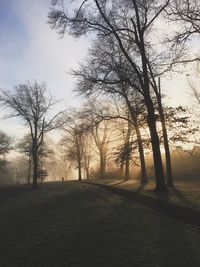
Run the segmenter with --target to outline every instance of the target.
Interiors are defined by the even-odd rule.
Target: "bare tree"
[[[192,91],[192,94],[198,103],[199,105],[200,103],[200,91],[198,87],[199,87],[200,75],[199,69],[197,72],[197,76],[195,77],[196,79],[195,82],[192,81],[188,79],[189,85]],[[196,82],[197,79],[198,82]]]
[[[67,149],[67,157],[72,161],[73,161],[77,162],[78,172],[78,179],[82,181],[82,172],[84,145],[84,134],[86,129],[82,120],[79,118],[78,113],[76,110],[73,109],[66,113],[65,113],[62,119],[62,124],[61,129],[66,133],[64,137],[63,136],[62,144],[66,144],[65,145]]]
[[[4,155],[8,153],[10,151],[12,142],[12,138],[8,136],[8,135],[1,131],[0,132],[0,155]]]
[[[60,114],[61,112],[58,113],[50,119],[46,118],[50,108],[56,103],[51,96],[47,97],[46,94],[46,87],[45,83],[39,84],[36,82],[32,83],[32,84],[28,82],[27,84],[21,84],[15,87],[14,92],[3,90],[1,90],[0,102],[6,107],[12,111],[8,117],[19,117],[23,119],[29,128],[31,137],[32,144],[32,148],[31,152],[32,154],[33,168],[33,188],[37,187],[38,173],[38,165],[39,151],[43,142],[44,134],[58,127],[56,119]]]
[[[28,159],[28,172],[27,181],[29,185],[31,181],[32,159],[32,143],[31,136],[30,134],[25,136],[18,142],[17,146],[17,150],[21,153],[25,155]]]
[[[172,0],[169,6],[168,12],[168,16],[169,14],[171,20],[175,21],[180,27],[179,31],[177,31],[175,37],[174,35],[174,40],[178,43],[183,43],[189,40],[190,37],[195,34],[199,35],[200,31],[200,12],[199,14],[200,6],[200,2],[197,0]]]
[[[83,165],[85,172],[85,177],[88,181],[90,178],[90,172],[91,162],[93,158],[92,143],[91,144],[92,137],[91,132],[86,132],[84,135],[84,141],[83,158]]]
[[[111,125],[112,124],[108,122],[108,116],[106,119],[104,116],[104,109],[108,109],[106,107],[101,105],[96,101],[88,101],[84,106],[80,113],[80,117],[83,121],[85,126],[93,138],[96,148],[96,153],[98,154],[99,158],[99,178],[101,179],[105,178],[107,165],[108,149],[109,147],[110,137],[113,131]]]
[[[171,35],[165,40],[171,43],[171,51],[174,50],[174,51],[179,47],[182,51],[181,57],[177,58],[173,61],[170,62],[171,66],[177,66],[179,67],[183,64],[196,62],[200,62],[200,56],[194,53],[195,49],[191,49],[191,44],[196,42],[195,38],[199,38],[200,30],[200,15],[199,11],[200,7],[200,2],[197,0],[171,0],[166,11],[168,19],[172,22],[172,28]],[[195,40],[195,42],[191,42],[191,40]]]
[[[140,159],[142,176],[141,182],[146,184],[147,180],[145,161],[142,140],[140,129],[141,117],[146,117],[146,111],[144,103],[143,98],[137,91],[134,86],[135,81],[134,80],[135,76],[130,72],[130,66],[126,64],[125,58],[118,48],[115,49],[114,43],[107,42],[105,39],[101,40],[100,38],[90,50],[90,56],[84,65],[81,65],[80,71],[73,71],[73,75],[78,78],[78,82],[77,91],[82,94],[89,95],[98,95],[99,93],[108,95],[115,98],[117,102],[121,102],[125,103],[125,109],[128,109],[129,115],[130,113],[131,122],[134,126],[136,132],[138,144],[138,148]],[[138,89],[141,85],[137,85]],[[104,119],[108,119],[107,115]],[[126,121],[128,119],[124,117]]]
[[[123,169],[125,164],[125,169],[124,178],[125,180],[129,180],[130,178],[130,167],[131,151],[132,147],[131,146],[131,141],[132,127],[133,127],[129,119],[126,122],[126,126],[124,127],[122,127],[122,123],[120,123],[121,129],[123,136],[123,143],[119,148],[117,152],[115,155],[117,154],[117,158],[116,161],[119,161],[121,166],[122,175],[123,177]]]
[[[166,165],[167,179],[167,185],[168,187],[172,187],[174,186],[173,181],[172,167],[170,149],[169,145],[169,141],[168,134],[166,124],[166,114],[163,107],[162,100],[162,94],[161,89],[160,76],[158,79],[158,86],[154,78],[153,86],[156,97],[158,108],[159,115],[161,124],[162,131],[163,141],[165,152]]]
[[[194,97],[195,97],[199,104],[200,104],[200,92],[197,88],[191,87],[193,92]]]
[[[109,127],[108,122],[105,121],[95,125],[94,126],[92,129],[92,133],[96,146],[97,147],[100,161],[99,178],[101,179],[105,178],[106,171],[106,167],[108,148],[109,138],[110,136],[109,131]]]
[[[54,164],[52,165],[57,165],[58,170],[59,168],[59,176],[65,176],[63,177],[65,180],[69,179],[69,175],[70,175],[72,169],[72,165],[73,161],[68,157],[68,147],[65,142],[63,144],[62,140],[61,140],[58,145],[54,156]],[[55,179],[55,173],[56,175],[55,168],[56,166],[53,166],[53,170],[54,181]],[[51,165],[51,162],[48,163]]]
[[[129,177],[128,173],[130,161],[132,158],[133,147],[138,150],[139,157],[141,170],[141,184],[144,184],[148,182],[146,170],[146,165],[144,151],[144,142],[143,137],[141,133],[141,128],[146,128],[146,112],[143,101],[136,92],[130,92],[129,87],[122,85],[122,92],[123,97],[116,102],[113,98],[115,105],[115,110],[111,110],[111,114],[104,115],[104,119],[119,119],[118,124],[119,123],[123,137],[124,144],[122,145],[123,147],[121,153],[122,158],[124,158],[125,167],[125,177]],[[116,85],[114,85],[114,88],[120,92],[120,88]],[[123,125],[122,119],[126,125],[125,127],[121,126]],[[123,161],[121,161],[122,165],[123,167]],[[133,140],[133,135],[134,137],[134,143]]]
[[[12,138],[8,136],[8,135],[1,131],[0,132],[0,172],[5,172],[5,168],[7,164],[7,160],[5,160],[5,155],[8,154],[12,147],[11,146],[12,142]]]

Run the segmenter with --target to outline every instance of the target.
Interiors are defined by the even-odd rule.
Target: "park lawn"
[[[37,190],[30,190],[27,186],[0,188],[1,199],[0,204],[0,266],[29,266],[79,266],[84,267],[137,266],[155,266],[186,267],[200,266],[200,228],[182,223],[137,204],[104,190],[82,182],[66,182],[64,183],[50,183],[41,185]]]
[[[176,182],[175,183],[175,188],[171,189],[169,189],[169,193],[167,201],[183,206],[200,210],[200,181],[193,181],[189,182],[183,181],[178,181]],[[145,195],[151,196],[155,198],[160,198],[154,192],[155,186],[155,182],[151,180],[150,182],[143,187],[142,185],[141,187],[139,180],[132,180],[132,179],[127,181],[120,179],[103,179],[101,180],[97,179],[99,180],[94,180],[94,182],[108,185],[118,187],[123,189],[130,190],[136,192],[138,192]]]

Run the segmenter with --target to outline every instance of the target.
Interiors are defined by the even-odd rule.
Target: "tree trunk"
[[[123,178],[124,177],[123,173],[124,175],[124,161],[122,161],[120,165],[120,178]]]
[[[131,124],[129,119],[128,121],[128,128],[126,133],[125,142],[125,175],[124,179],[127,180],[131,179],[130,178],[130,172],[129,172],[131,151],[130,144],[131,128]],[[129,116],[129,113],[128,114]]]
[[[37,121],[35,121],[34,124],[34,137],[32,137],[32,151],[33,167],[33,182],[32,186],[33,188],[37,188],[38,186],[37,179],[38,181],[38,142],[37,140],[38,136]]]
[[[153,103],[150,94],[150,83],[147,64],[145,46],[144,38],[144,34],[142,30],[140,28],[139,30],[140,44],[139,48],[141,53],[142,66],[143,72],[143,82],[142,87],[144,94],[144,98],[147,109],[148,114],[147,117],[147,121],[149,128],[150,132],[153,155],[155,172],[156,180],[156,185],[155,192],[163,194],[166,194],[168,190],[167,189],[165,183],[163,171],[162,159],[161,155],[159,138],[158,135],[156,127],[156,120]],[[137,6],[135,2],[135,6],[137,9]],[[139,21],[139,16],[138,19]]]
[[[84,163],[85,167],[84,169],[85,171],[85,179],[88,180],[89,180],[89,164],[85,158],[85,165]]]
[[[82,176],[81,165],[81,161],[82,160],[78,159],[78,180],[81,181],[82,180]]]
[[[101,153],[100,158],[100,169],[99,178],[101,179],[105,178],[106,167],[106,163],[105,156],[104,157],[103,153]]]
[[[162,127],[163,137],[165,152],[166,163],[167,179],[167,186],[172,187],[173,187],[173,178],[172,174],[171,157],[170,152],[168,139],[164,115],[162,110],[162,113],[160,113],[161,123]]]
[[[163,110],[162,102],[161,98],[160,83],[160,79],[159,81],[159,93],[156,89],[156,95],[158,103],[158,106],[160,118],[162,130],[163,136],[163,140],[165,151],[166,166],[167,178],[167,186],[172,187],[173,187],[173,178],[172,173],[171,158],[169,146],[167,131],[165,122],[165,118]]]
[[[86,168],[86,179],[89,180],[90,179],[89,170],[90,169]]]
[[[149,127],[151,139],[152,148],[153,152],[153,156],[155,172],[156,180],[156,186],[155,191],[158,193],[166,193],[167,191],[167,187],[166,189],[165,182],[163,172],[163,168],[161,155],[160,148],[160,144],[156,127],[156,118],[155,116],[153,104],[151,99],[150,96],[146,96],[145,98],[148,114],[147,118],[147,122]]]
[[[38,158],[37,151],[38,150],[34,151],[33,156],[33,182],[32,186],[33,188],[37,188],[38,184],[37,185],[38,173]]]
[[[129,156],[127,159],[126,157],[125,166],[125,175],[124,179],[127,180],[131,179],[130,178],[130,161]]]
[[[137,136],[138,148],[140,160],[141,170],[141,184],[149,183],[148,182],[146,170],[146,164],[144,154],[143,144],[142,141],[140,129],[138,123],[137,123],[133,126],[135,126],[136,134]]]
[[[143,144],[141,136],[140,128],[139,128],[137,116],[138,116],[137,112],[138,111],[134,112],[130,102],[127,97],[125,97],[126,103],[127,105],[132,119],[136,133],[138,145],[138,150],[140,159],[141,173],[141,184],[143,184],[148,182],[146,171],[146,165],[144,153]]]
[[[31,180],[31,157],[29,154],[28,168],[28,176],[27,183],[30,184]]]

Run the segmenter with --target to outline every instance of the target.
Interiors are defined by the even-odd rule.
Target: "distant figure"
[[[64,182],[64,178],[62,176],[61,180],[62,178],[62,182]]]

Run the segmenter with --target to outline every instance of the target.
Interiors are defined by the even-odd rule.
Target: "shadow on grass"
[[[78,185],[69,185],[69,189],[66,194],[55,197],[49,199],[49,201],[31,209],[17,216],[18,219],[8,220],[6,224],[2,225],[6,240],[1,241],[0,247],[3,252],[3,266],[55,266],[98,267],[102,266],[106,267],[159,266],[200,266],[200,260],[197,254],[195,246],[199,247],[193,239],[190,232],[185,231],[185,225],[176,222],[145,208],[138,205],[131,204],[124,199],[103,190],[87,185],[76,184]],[[14,227],[13,220],[15,221]],[[9,235],[6,234],[10,231]]]
[[[169,195],[168,193],[164,194],[160,194],[156,193],[154,189],[150,189],[146,190],[145,189],[148,183],[144,183],[140,184],[138,188],[137,188],[135,192],[138,193],[144,193],[152,195],[150,196],[155,196],[157,198],[161,200],[168,201],[169,201]]]
[[[136,191],[136,192],[140,193],[143,192],[147,184],[148,183],[144,183],[140,184]]]
[[[174,188],[171,188],[171,192],[173,192],[178,199],[184,204],[182,205],[191,206],[193,207],[194,205],[194,203],[193,203],[185,197],[183,193],[178,189],[176,187],[172,187]]]
[[[200,226],[200,213],[199,211],[189,207],[178,205],[169,201],[169,196],[168,194],[160,195],[156,194],[156,197],[153,197],[155,194],[153,190],[149,190],[149,194],[142,194],[138,192],[135,192],[113,186],[111,186],[103,184],[100,184],[90,183],[95,186],[100,187],[118,195],[122,196],[130,200],[143,205],[147,207],[151,208],[161,213],[171,217],[177,220],[180,220],[193,225]]]
[[[14,209],[12,217],[7,218],[4,224],[0,221],[1,230],[0,255],[0,265],[5,267],[10,266],[25,266],[34,267],[55,266],[98,267],[105,266],[103,267],[162,266],[170,267],[177,266],[200,266],[200,260],[197,254],[198,245],[191,235],[197,236],[196,232],[185,231],[185,225],[176,222],[141,206],[129,202],[107,191],[88,185],[76,183],[68,185],[64,195],[53,196],[49,201],[26,210],[21,210],[21,205],[18,212]],[[39,195],[31,196],[32,201],[36,201]]]
[[[32,189],[31,185],[21,185],[19,186],[7,186],[0,188],[0,202],[6,201],[7,200],[11,198],[14,198],[19,195],[24,194],[32,190]]]

